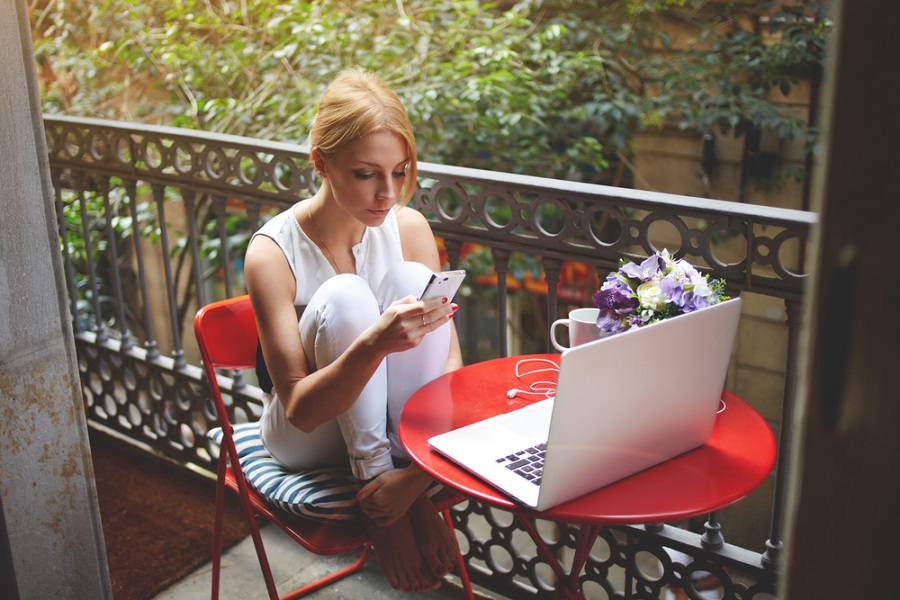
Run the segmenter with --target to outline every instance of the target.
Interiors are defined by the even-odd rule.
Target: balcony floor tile
[[[345,556],[321,557],[308,553],[275,527],[265,526],[260,530],[279,593],[285,594],[307,582],[322,577],[350,563],[359,554],[351,553]],[[264,581],[256,557],[251,536],[247,536],[243,541],[223,553],[220,591],[221,600],[250,600],[267,598]],[[361,571],[307,597],[313,600],[360,598],[378,600],[413,597],[401,591],[394,590],[380,572],[373,557]],[[152,600],[208,600],[211,588],[211,563],[202,566],[182,580],[155,596]],[[428,600],[460,600],[465,597],[455,577],[450,576],[439,589],[425,593],[415,594],[414,597]],[[475,586],[476,600],[496,599],[501,600],[505,597]]]

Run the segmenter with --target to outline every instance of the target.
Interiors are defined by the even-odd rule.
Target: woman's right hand
[[[412,295],[393,302],[370,329],[373,344],[385,354],[404,351],[416,347],[427,334],[439,328],[455,315],[458,305],[452,303],[446,298],[438,298],[427,300],[418,300]]]

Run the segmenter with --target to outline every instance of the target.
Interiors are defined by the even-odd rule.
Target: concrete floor
[[[305,584],[327,575],[351,563],[360,555],[356,552],[332,557],[320,557],[306,551],[274,526],[266,525],[260,529],[279,595],[284,595]],[[390,599],[463,600],[465,596],[455,575],[448,576],[440,588],[426,593],[410,594],[394,590],[380,572],[373,556],[360,571],[307,596],[311,600],[386,600]],[[268,600],[265,585],[257,560],[251,536],[247,536],[243,541],[223,553],[220,589],[220,600]],[[211,592],[211,563],[201,567],[155,597],[151,600],[209,600]],[[476,600],[513,600],[507,597],[475,585],[474,589]],[[643,573],[654,573],[660,565],[648,555],[638,560]],[[616,589],[623,589],[622,573],[617,570],[610,575]],[[722,598],[721,589],[701,594],[701,598]],[[598,595],[585,590],[587,598],[607,597],[605,593]],[[661,594],[661,600],[673,600],[674,596],[667,592]]]
[[[351,563],[360,555],[356,552],[334,557],[320,557],[309,553],[275,527],[266,525],[261,530],[264,543],[278,591],[282,595]],[[380,572],[374,558],[370,558],[366,565],[359,572],[305,597],[314,600],[338,600],[350,599],[383,600],[396,598],[434,600],[459,600],[465,598],[456,576],[450,575],[438,590],[413,595],[394,590]],[[268,598],[251,537],[247,536],[244,540],[223,553],[220,590],[221,600],[263,600]],[[179,582],[155,596],[153,600],[209,600],[211,591],[212,563],[202,566]],[[476,599],[506,599],[504,597],[475,586]]]

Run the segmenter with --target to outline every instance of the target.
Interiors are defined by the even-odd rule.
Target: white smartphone
[[[458,270],[454,271],[447,271],[436,274],[433,274],[420,297],[421,300],[436,298],[445,298],[452,299],[458,290],[466,274],[464,270]]]

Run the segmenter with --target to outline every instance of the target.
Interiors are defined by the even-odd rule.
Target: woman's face
[[[389,132],[378,132],[358,140],[339,153],[325,160],[324,171],[334,197],[338,204],[353,217],[367,226],[378,226],[383,222],[388,213],[398,201],[406,176],[406,168],[410,160],[405,141],[397,135]]]

